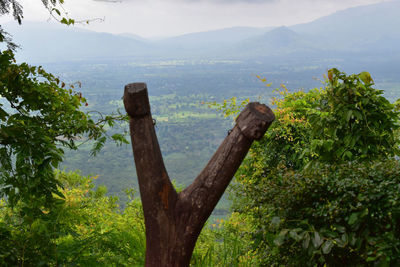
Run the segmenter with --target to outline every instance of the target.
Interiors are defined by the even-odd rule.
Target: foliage
[[[237,213],[231,213],[229,220],[217,219],[215,222],[204,227],[198,240],[191,260],[191,265],[196,266],[247,266],[251,267],[260,265],[256,256],[251,250],[251,240],[241,233],[248,231],[251,226],[246,220],[248,220]]]
[[[317,110],[308,115],[308,120],[312,126],[313,138],[311,142],[311,150],[318,155],[318,160],[326,162],[340,162],[348,160],[371,160],[379,156],[390,157],[399,154],[398,141],[395,136],[396,130],[399,128],[398,121],[399,112],[395,108],[387,99],[382,96],[383,91],[372,88],[373,81],[369,73],[363,72],[357,75],[353,74],[348,76],[336,69],[331,69],[328,73],[328,82],[325,93]]]
[[[296,169],[302,168],[307,163],[316,156],[314,151],[304,149],[311,142],[313,135],[307,116],[317,110],[325,93],[323,89],[313,89],[306,93],[302,91],[290,93],[284,85],[281,85],[281,88],[276,90],[285,98],[281,99],[274,97],[271,104],[276,106],[274,112],[276,116],[276,120],[267,132],[265,137],[260,142],[255,144],[255,149],[252,149],[250,153],[252,154],[259,150],[268,152],[261,157],[251,157],[251,159],[265,161],[253,164],[261,164],[265,166],[276,166],[283,162],[287,166]],[[270,150],[269,152],[265,151],[266,145]]]
[[[56,208],[49,212],[44,209],[41,215],[29,221],[24,218],[24,205],[18,205],[13,209],[6,205],[3,200],[0,206],[0,234],[2,238],[2,246],[0,246],[0,265],[11,266],[38,266],[42,265],[57,266],[61,265],[88,266],[100,265],[107,266],[143,266],[145,242],[143,216],[140,202],[133,198],[132,192],[129,193],[130,199],[122,214],[117,204],[117,198],[104,196],[107,190],[103,187],[94,188],[93,180],[97,177],[83,177],[77,173],[67,173],[59,172],[56,176],[58,181],[63,185],[62,193],[66,196],[64,200],[60,199]]]
[[[351,160],[370,160],[376,157],[390,157],[399,154],[398,141],[396,134],[399,128],[398,119],[399,113],[393,104],[392,104],[382,96],[383,91],[374,89],[371,76],[366,72],[349,76],[332,68],[329,73],[325,88],[313,89],[306,92],[302,91],[290,93],[283,84],[277,91],[283,98],[274,97],[271,104],[275,106],[274,112],[276,116],[276,120],[267,132],[265,138],[254,145],[249,154],[258,153],[259,157],[250,157],[250,163],[244,165],[249,167],[253,165],[264,166],[276,166],[283,162],[285,166],[297,169],[302,168],[313,160],[334,163],[339,163]],[[268,147],[268,151],[263,148]]]
[[[0,205],[0,235],[2,242],[0,249],[0,265],[11,266],[20,266],[24,265],[33,266],[47,265],[76,266],[143,266],[145,250],[145,231],[141,203],[135,198],[132,190],[127,191],[129,200],[122,213],[117,204],[119,200],[115,197],[105,196],[106,187],[94,187],[94,182],[98,177],[84,177],[76,172],[57,172],[56,177],[63,187],[61,191],[66,199],[59,199],[58,206],[51,211],[43,210],[41,215],[29,221],[23,218],[24,214],[23,205],[19,204],[13,208],[9,207],[3,200]],[[239,214],[232,214],[230,221],[219,220],[214,224],[204,227],[197,243],[191,262],[191,266],[257,266],[256,257],[249,249],[252,242],[240,233],[247,231],[249,226]]]
[[[305,92],[289,93],[284,86],[280,92],[284,99],[274,99],[276,120],[259,143],[255,143],[236,176],[237,183],[232,187],[235,197],[234,210],[245,215],[254,226],[248,233],[254,242],[254,248],[264,265],[285,265],[294,266],[327,264],[328,266],[385,263],[395,264],[398,260],[399,218],[398,202],[399,166],[393,156],[398,155],[398,111],[382,95],[382,91],[372,88],[372,79],[367,72],[348,76],[335,69],[328,71],[328,80],[324,89],[315,89]]]
[[[269,203],[261,208],[264,216],[258,218],[258,226],[264,229],[253,236],[260,240],[259,253],[263,256],[264,264],[271,265],[299,266],[325,264],[329,266],[367,266],[377,264],[390,265],[398,265],[400,261],[400,207],[399,203],[400,163],[395,160],[389,160],[385,162],[367,162],[359,163],[351,162],[338,165],[326,165],[315,168],[311,171],[292,171],[282,168],[263,182],[266,192],[258,202]]]
[[[209,108],[213,108],[217,110],[222,112],[224,115],[224,117],[233,117],[238,113],[249,103],[249,99],[248,98],[241,101],[237,102],[237,97],[233,97],[227,100],[224,100],[222,104],[220,104],[215,101],[205,103],[207,104]]]
[[[74,85],[67,89],[65,84],[52,75],[46,72],[40,67],[32,67],[25,63],[16,64],[13,55],[9,49],[0,53],[0,161],[0,196],[7,196],[7,201],[13,206],[20,200],[24,202],[37,212],[41,206],[50,207],[54,199],[54,194],[62,196],[58,190],[59,184],[54,178],[53,168],[57,168],[62,160],[63,152],[62,146],[72,149],[77,149],[76,140],[86,136],[90,139],[97,140],[93,148],[93,153],[97,152],[106,139],[105,125],[113,126],[115,117],[107,116],[100,120],[95,121],[86,113],[80,110],[82,104],[88,105],[80,93],[73,91]],[[126,142],[122,135],[116,135],[112,138],[121,142]]]
[[[43,207],[50,208],[55,202],[54,195],[62,196],[57,188],[61,185],[54,179],[53,169],[59,166],[64,152],[63,147],[77,149],[76,140],[87,137],[91,140],[97,140],[91,153],[96,154],[105,143],[107,135],[104,126],[113,126],[115,119],[123,119],[122,115],[112,116],[106,116],[96,120],[80,110],[82,104],[89,105],[80,93],[73,91],[74,85],[67,86],[56,77],[48,73],[41,67],[33,67],[25,63],[17,64],[14,55],[17,45],[13,43],[10,35],[0,27],[0,43],[5,43],[9,49],[0,52],[0,197],[6,196],[7,202],[11,205],[16,205],[21,199],[26,205],[26,209],[30,208],[30,214],[32,218],[39,214],[39,209]],[[64,0],[42,0],[43,4],[54,18],[67,25],[74,24],[74,20],[67,17],[67,12],[61,13],[57,6],[62,7]],[[0,2],[0,15],[11,13],[16,21],[21,24],[23,17],[23,6],[16,0],[5,0]],[[127,143],[123,135],[116,134],[109,137],[118,143]]]

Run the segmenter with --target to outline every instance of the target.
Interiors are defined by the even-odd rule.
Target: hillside
[[[309,38],[314,42],[318,43],[319,48],[327,50],[356,51],[389,51],[395,48],[398,52],[400,33],[400,17],[398,13],[400,9],[400,1],[392,1],[378,4],[356,7],[341,11],[306,24],[301,24],[290,27],[293,31]]]
[[[138,60],[177,59],[230,59],[251,60],[269,57],[279,57],[286,60],[286,56],[320,58],[327,55],[337,58],[349,58],[355,53],[367,54],[375,59],[379,57],[400,58],[400,17],[397,12],[400,8],[400,1],[392,1],[372,5],[356,7],[341,11],[305,24],[301,24],[288,27],[270,28],[236,27],[205,32],[193,33],[164,39],[156,41],[146,39],[130,34],[115,35],[111,34],[94,32],[73,27],[68,28],[49,23],[25,22],[22,27],[10,23],[3,26],[14,34],[15,39],[23,48],[18,57],[22,60],[28,59],[33,62],[100,60],[104,59],[111,60],[131,59]]]
[[[25,21],[21,27],[15,23],[11,23],[4,25],[5,29],[13,34],[15,42],[20,45],[21,49],[17,52],[17,58],[24,60],[29,59],[29,62],[45,62],[68,61],[116,59],[127,56],[140,55],[144,55],[150,51],[151,46],[146,42],[121,35],[117,35],[106,33],[99,33],[82,29],[75,27],[68,27],[51,23],[41,22],[29,22]]]

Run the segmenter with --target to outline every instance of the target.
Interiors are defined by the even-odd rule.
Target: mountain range
[[[380,58],[387,55],[392,59],[400,59],[400,0],[346,9],[308,23],[291,26],[255,28],[251,27],[237,27],[204,32],[194,33],[157,40],[148,40],[132,34],[119,34],[101,33],[85,30],[75,27],[69,27],[47,23],[31,22],[25,21],[22,26],[11,23],[2,25],[8,32],[12,34],[16,43],[20,44],[22,49],[18,52],[18,59],[35,63],[69,61],[96,60],[111,60],[134,59],[138,60],[173,59],[216,59],[255,60],[267,60],[273,58],[299,58],[303,57],[318,58],[323,55],[333,57],[346,57],[350,55],[359,55],[371,58]]]

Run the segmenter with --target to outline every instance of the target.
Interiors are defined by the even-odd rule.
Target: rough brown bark
[[[253,140],[260,139],[268,128],[274,119],[274,113],[266,106],[259,103],[249,103],[237,118],[236,124],[205,167],[191,185],[178,194],[171,183],[164,165],[152,119],[146,83],[133,83],[125,86],[124,99],[125,108],[130,118],[130,130],[133,150],[144,214],[146,230],[146,266],[175,266],[180,267],[189,266],[191,256],[197,239],[206,221],[219,200],[248,151]]]

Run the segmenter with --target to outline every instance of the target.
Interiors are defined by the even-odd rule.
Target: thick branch
[[[265,105],[258,103],[249,103],[246,107],[240,114],[236,120],[236,125],[225,139],[208,163],[192,184],[179,194],[179,198],[177,208],[186,205],[190,206],[190,210],[189,221],[204,223],[211,213],[229,184],[234,175],[247,153],[253,141],[262,137],[275,118],[273,112]]]
[[[169,238],[163,229],[168,223],[173,221],[173,212],[175,204],[177,200],[177,194],[171,183],[166,170],[164,164],[155,131],[151,114],[147,91],[147,87],[145,83],[135,83],[125,86],[124,97],[124,102],[125,108],[130,117],[130,125],[131,139],[142,202],[146,227],[146,240],[148,247],[146,254],[146,262],[150,262],[152,255],[161,249],[162,241]]]

